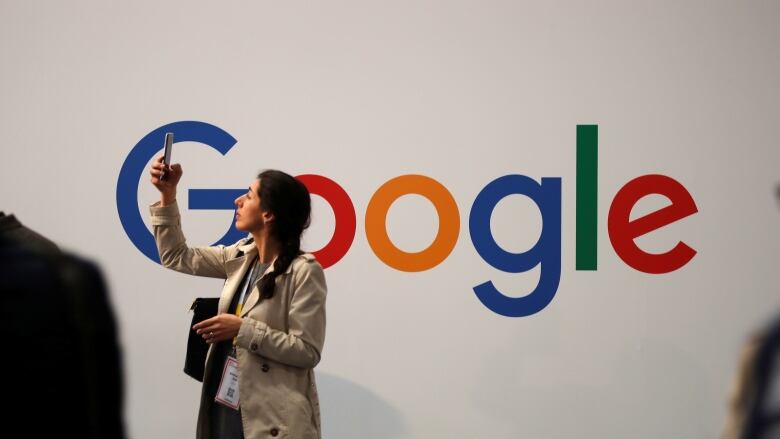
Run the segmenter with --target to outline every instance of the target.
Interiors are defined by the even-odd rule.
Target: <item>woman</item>
[[[160,156],[151,167],[151,183],[161,192],[161,201],[151,206],[151,221],[162,264],[168,268],[189,274],[226,279],[219,301],[217,316],[197,324],[194,328],[210,345],[206,362],[197,430],[198,439],[248,438],[319,438],[321,434],[318,397],[312,368],[319,362],[324,341],[326,285],[322,268],[311,254],[301,253],[300,238],[310,221],[310,195],[303,184],[283,172],[271,170],[260,173],[245,194],[236,199],[236,228],[252,235],[230,246],[188,247],[182,232],[176,198],[176,187],[183,173],[180,165],[165,167]]]

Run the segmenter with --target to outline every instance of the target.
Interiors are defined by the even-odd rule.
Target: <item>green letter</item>
[[[576,269],[593,271],[597,270],[597,192],[598,158],[598,125],[577,125],[576,135],[577,139],[576,213]]]

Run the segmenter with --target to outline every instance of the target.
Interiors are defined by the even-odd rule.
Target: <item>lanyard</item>
[[[238,302],[236,306],[236,316],[240,317],[243,307],[246,296],[249,291],[250,285],[254,284],[253,280],[253,276],[255,271],[258,266],[259,256],[254,262],[246,278],[244,283],[244,287],[239,297]],[[236,355],[236,350],[237,336],[233,338],[233,343],[232,349],[229,355],[235,357]]]
[[[251,269],[247,276],[244,286],[243,290],[240,295],[236,308],[236,315],[240,317],[245,300],[246,296],[249,291],[250,285],[254,284],[253,279],[253,275],[258,265],[259,258],[254,261]]]

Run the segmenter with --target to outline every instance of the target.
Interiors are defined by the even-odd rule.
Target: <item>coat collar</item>
[[[252,237],[248,237],[242,244],[237,245],[239,258],[233,260],[241,259],[242,255],[245,259],[244,263],[248,264],[253,262],[257,254],[257,248]],[[264,276],[274,271],[274,265],[277,258],[275,257],[271,262],[263,274]],[[284,272],[285,275],[291,273],[293,264],[291,263]],[[229,263],[233,261],[228,261]],[[228,275],[230,275],[229,271]]]
[[[244,242],[237,245],[238,253],[236,258],[227,261],[226,271],[231,283],[231,285],[225,289],[231,294],[227,296],[221,302],[222,313],[226,311],[232,298],[232,294],[236,294],[241,281],[256,259],[257,255],[257,249],[254,243],[253,238],[249,237]],[[242,317],[247,315],[251,309],[259,303],[259,291],[255,286],[250,293],[244,306],[241,313]],[[273,272],[276,259],[275,257],[266,269],[261,278]],[[283,274],[288,274],[292,272],[295,261],[292,261]],[[314,259],[313,255],[304,254],[303,257],[309,259]]]

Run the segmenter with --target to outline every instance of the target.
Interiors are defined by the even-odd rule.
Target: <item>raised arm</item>
[[[194,275],[221,278],[227,278],[225,263],[233,247],[218,246],[200,247],[188,247],[181,226],[180,214],[176,200],[176,188],[184,172],[178,163],[166,168],[163,162],[163,157],[159,156],[153,164],[150,171],[151,177],[151,183],[161,192],[161,200],[150,207],[151,219],[154,237],[156,242],[162,265],[173,270]]]

